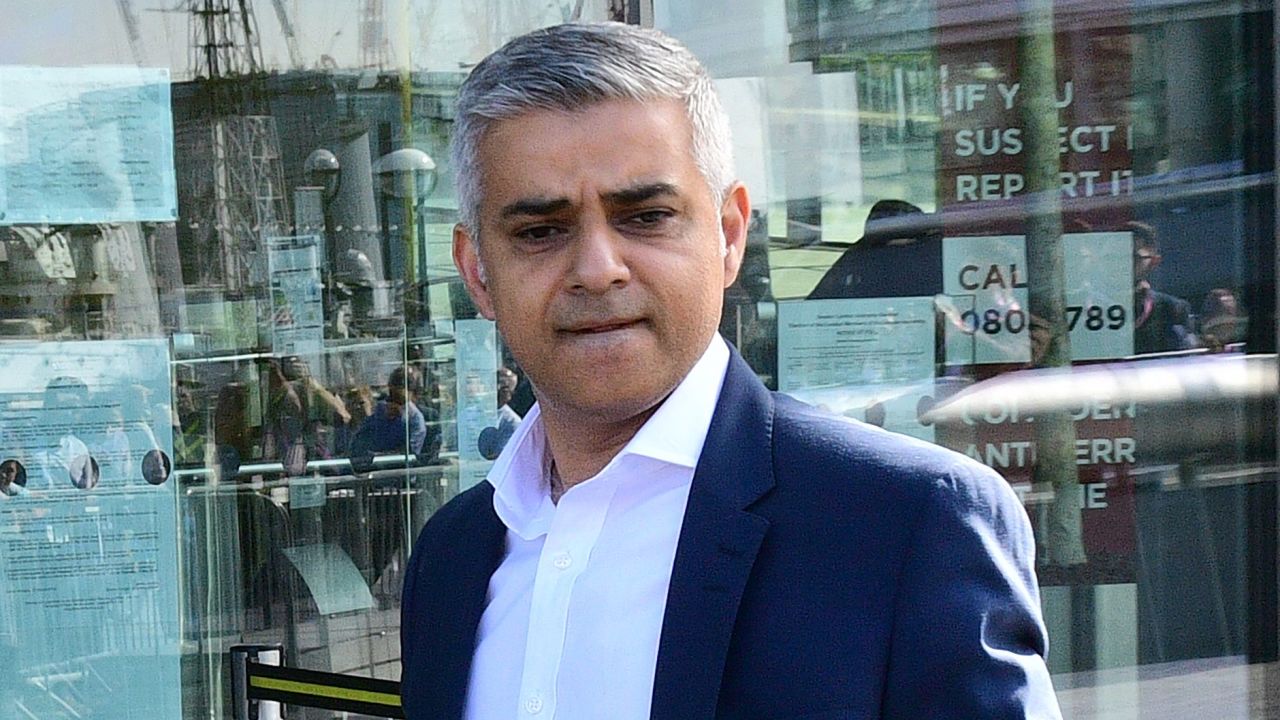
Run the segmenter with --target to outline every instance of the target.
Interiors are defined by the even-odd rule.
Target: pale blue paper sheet
[[[293,355],[316,356],[324,351],[323,285],[320,271],[319,236],[304,236],[272,238],[269,247],[272,300],[272,323],[273,353],[279,356]]]
[[[65,67],[0,66],[0,224],[72,224],[144,221],[171,222],[178,218],[174,156],[174,136],[168,69],[105,66]]]
[[[460,320],[455,323],[455,338],[457,393],[457,420],[459,463],[459,489],[464,490],[484,480],[493,462],[483,457],[479,445],[481,432],[495,425],[497,409],[497,362],[496,327],[492,321],[481,319]]]
[[[170,379],[167,341],[149,340],[7,344],[0,358],[0,462],[11,459],[23,465],[26,485],[11,495],[0,495],[0,651],[5,667],[0,679],[0,717],[91,717],[96,720],[181,719],[177,484],[172,474],[172,436],[169,419]]]
[[[935,303],[932,297],[893,298],[808,300],[780,303],[778,314],[779,390],[839,415],[872,422],[890,430],[932,440],[932,429],[917,422],[920,400],[933,394],[935,366]]]

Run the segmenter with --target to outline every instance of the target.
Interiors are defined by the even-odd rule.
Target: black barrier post
[[[277,644],[240,644],[231,646],[229,652],[232,682],[232,720],[280,720],[282,716],[280,702],[273,700],[259,699],[251,696],[249,685],[249,665],[280,666],[283,662],[283,645]]]

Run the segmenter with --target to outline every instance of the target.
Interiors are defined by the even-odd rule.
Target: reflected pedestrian
[[[142,461],[142,475],[147,482],[152,485],[160,485],[167,481],[171,474],[172,466],[169,458],[162,450],[152,449],[145,454]]]
[[[0,494],[11,497],[19,494],[24,491],[27,483],[27,475],[25,467],[18,460],[11,458],[0,462]]]

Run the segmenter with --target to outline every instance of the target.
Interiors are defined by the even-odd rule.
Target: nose
[[[571,292],[599,294],[626,286],[630,279],[630,271],[625,256],[623,245],[624,239],[620,237],[606,223],[592,224],[583,227],[575,245],[571,261],[572,265],[565,282]]]

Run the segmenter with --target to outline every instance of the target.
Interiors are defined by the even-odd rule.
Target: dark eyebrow
[[[517,216],[543,216],[553,214],[570,207],[571,203],[567,198],[546,199],[542,198],[531,198],[516,201],[504,207],[500,212],[500,216],[505,219]]]
[[[664,182],[656,182],[637,185],[606,193],[603,198],[612,205],[631,205],[643,203],[661,196],[678,196],[677,188],[673,184]]]
[[[615,205],[633,205],[642,203],[657,197],[679,195],[675,185],[665,182],[655,182],[636,185],[605,193],[603,197],[609,203]],[[566,198],[528,198],[515,201],[502,208],[500,215],[503,219],[520,216],[530,216],[535,217],[551,215],[571,207],[571,201]]]

